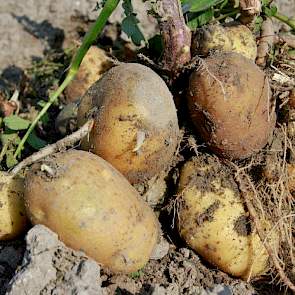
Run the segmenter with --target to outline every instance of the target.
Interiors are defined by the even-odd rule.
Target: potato
[[[265,273],[268,269],[268,255],[257,233],[253,233],[247,213],[244,208],[243,203],[240,197],[238,188],[227,168],[222,166],[216,158],[203,156],[194,158],[185,164],[180,174],[179,189],[180,206],[178,214],[178,226],[180,234],[190,247],[216,267],[232,275],[246,279],[251,276],[252,277]],[[270,236],[272,245],[277,247],[278,237],[274,231]],[[266,230],[271,230],[270,224],[267,220],[263,220],[262,223]]]
[[[193,40],[192,46],[194,54],[208,55],[211,50],[216,50],[239,53],[252,60],[255,61],[257,54],[257,45],[252,33],[246,26],[233,23],[228,24],[224,27],[220,25],[211,25],[205,26],[197,30],[195,38]]]
[[[20,176],[12,176],[4,172],[0,172],[0,240],[9,240],[15,238],[24,232],[28,224],[28,220],[26,216],[23,198],[24,187],[23,178]]]
[[[129,63],[131,64],[122,64],[111,69],[97,82],[92,86],[83,98],[78,110],[78,125],[82,125],[87,119],[90,109],[97,109],[94,126],[89,136],[89,143],[84,143],[82,147],[102,157],[116,168],[133,184],[143,182],[152,178],[166,168],[172,161],[178,142],[179,130],[176,110],[172,96],[165,83],[154,71],[143,65]]]
[[[131,273],[143,267],[148,260],[158,238],[158,222],[152,210],[140,197],[136,191],[121,174],[108,163],[96,155],[83,151],[72,150],[67,152],[57,154],[38,163],[34,164],[26,176],[25,183],[25,201],[28,214],[33,224],[42,224],[55,231],[66,245],[76,250],[82,250],[88,255],[114,272]]]
[[[65,91],[67,103],[74,102],[84,95],[88,88],[96,81],[100,78],[102,74],[108,70],[113,64],[112,60],[106,55],[105,51],[95,46],[91,46],[83,59],[77,74],[73,81],[69,84]]]
[[[258,151],[265,146],[273,130],[276,120],[275,109],[270,100],[271,95],[268,80],[264,73],[253,63],[248,59],[237,53],[227,53],[223,52],[209,57],[204,60],[202,66],[191,74],[189,82],[189,87],[187,95],[189,108],[192,120],[197,130],[203,139],[214,152],[220,156],[231,159],[240,159],[245,158]]]

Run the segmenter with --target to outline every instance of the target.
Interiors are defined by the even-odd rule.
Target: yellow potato
[[[228,24],[224,27],[220,25],[211,25],[205,26],[197,30],[195,38],[193,40],[193,53],[195,54],[208,55],[211,50],[216,50],[228,52],[234,52],[239,53],[252,60],[255,61],[257,54],[257,48],[256,41],[252,33],[246,26],[237,24]]]
[[[131,273],[143,267],[149,259],[158,237],[158,221],[152,210],[140,197],[136,191],[121,174],[108,163],[96,155],[83,151],[72,150],[64,153],[59,153],[32,166],[31,170],[27,173],[25,181],[25,201],[28,214],[33,224],[43,224],[58,234],[60,239],[68,246],[77,250],[81,250],[104,266],[115,272]]]
[[[23,233],[27,227],[28,223],[28,219],[26,217],[24,204],[23,199],[24,185],[22,176],[17,176],[13,177],[8,174],[4,172],[0,172],[0,240],[9,240],[14,238]]]
[[[179,185],[180,207],[178,214],[179,217],[178,226],[180,234],[189,246],[211,263],[220,269],[232,275],[246,279],[252,277],[265,273],[268,269],[268,254],[256,232],[253,233],[248,216],[240,197],[238,188],[229,172],[220,163],[215,157],[205,157],[195,158],[186,163],[181,172]],[[276,248],[278,240],[275,231],[270,234],[271,242]],[[263,219],[262,223],[266,230],[270,230],[270,223]]]
[[[238,53],[239,53],[252,60],[255,61],[255,60],[257,56],[257,48],[256,41],[251,31],[246,26],[242,25],[231,25],[226,27],[225,26],[226,33],[228,37],[231,42],[231,51]]]
[[[164,81],[153,71],[142,64],[122,64],[111,69],[87,91],[80,104],[78,112],[78,124],[82,125],[87,119],[91,109],[96,110],[94,126],[90,134],[88,143],[84,141],[83,148],[97,154],[110,163],[124,175],[132,184],[143,182],[150,179],[165,169],[171,164],[178,142],[179,130],[176,110],[172,96]]]
[[[68,86],[65,91],[66,96],[66,100],[68,103],[76,101],[85,94],[88,88],[102,76],[102,74],[112,67],[113,63],[111,59],[107,55],[105,51],[95,46],[91,46],[86,54],[74,79]]]
[[[271,100],[271,93],[267,77],[254,63],[240,54],[235,53],[224,52],[210,56],[203,60],[203,65],[192,73],[190,77],[188,93],[187,94],[190,114],[193,122],[197,130],[203,139],[214,152],[220,156],[231,159],[240,159],[245,158],[258,151],[265,146],[271,134],[272,135],[276,119],[274,104]]]

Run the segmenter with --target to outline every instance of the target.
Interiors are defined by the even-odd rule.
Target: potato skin
[[[193,54],[199,54],[207,56],[211,50],[216,50],[230,52],[234,52],[239,53],[252,60],[255,61],[257,54],[257,47],[256,42],[250,30],[246,26],[233,23],[235,24],[228,24],[224,27],[220,25],[211,25],[205,26],[197,30],[195,38],[193,38],[192,46]]]
[[[65,91],[66,97],[66,102],[68,103],[77,101],[78,99],[82,97],[90,86],[101,77],[103,73],[107,71],[113,64],[112,60],[108,57],[105,51],[95,46],[91,46],[86,54],[74,79],[68,86]]]
[[[25,231],[28,225],[28,218],[27,220],[25,209],[23,197],[24,191],[24,181],[23,177],[19,176],[14,176],[14,177],[3,172],[0,172],[0,240],[10,240],[15,238],[21,234]]]
[[[178,226],[180,234],[189,246],[211,263],[231,275],[247,279],[250,274],[254,277],[264,273],[268,270],[268,255],[257,233],[253,233],[248,223],[249,221],[239,194],[237,186],[228,171],[223,168],[218,160],[213,158],[195,158],[185,164],[181,172],[179,186],[180,204]],[[272,243],[277,246],[278,239],[275,232],[272,235]],[[267,230],[271,229],[270,223],[263,221],[263,225]]]
[[[59,153],[34,165],[26,176],[25,198],[27,211],[33,224],[41,224],[45,225],[58,234],[60,239],[68,246],[74,249],[83,251],[88,255],[114,272],[130,273],[142,268],[148,260],[158,238],[158,222],[151,208],[143,201],[135,190],[122,175],[107,162],[95,155],[84,151],[73,150],[63,153]]]
[[[272,104],[269,100],[270,92],[268,80],[264,73],[253,63],[248,59],[237,53],[225,53],[225,52],[206,58],[202,67],[191,74],[189,82],[189,89],[187,95],[189,108],[192,120],[197,130],[208,145],[214,152],[220,156],[231,159],[240,159],[245,158],[264,147],[273,131],[276,119],[276,115]]]
[[[98,81],[92,86],[83,98],[78,111],[78,125],[82,125],[85,121],[90,109],[94,107],[98,109],[95,119],[95,123],[89,138],[89,144],[83,143],[83,149],[89,150],[105,159],[117,169],[133,184],[148,180],[159,173],[171,163],[174,154],[178,143],[179,130],[176,110],[171,93],[164,82],[154,71],[143,65],[129,63],[131,64],[122,64],[111,69]]]

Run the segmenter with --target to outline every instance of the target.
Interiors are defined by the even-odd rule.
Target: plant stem
[[[161,0],[161,8],[158,13],[159,15],[159,24],[164,43],[164,50],[162,58],[163,66],[164,69],[170,71],[172,75],[184,66],[184,65],[190,61],[191,57],[190,46],[191,48],[191,33],[188,27],[186,26],[183,14],[181,9],[180,0]]]
[[[67,146],[68,147],[72,147],[77,141],[79,141],[89,134],[92,128],[94,123],[93,119],[92,119],[88,121],[82,126],[82,127],[73,133],[67,136],[53,144],[47,146],[35,153],[26,158],[12,169],[10,172],[10,175],[15,175],[19,173],[19,171],[26,167],[43,158],[53,154],[54,153],[65,150]]]
[[[295,19],[290,18],[277,12],[277,13],[273,16],[277,19],[283,22],[291,27],[293,31],[294,30],[295,32]]]
[[[77,52],[74,56],[71,63],[69,71],[65,79],[56,91],[50,95],[48,102],[45,105],[31,124],[29,128],[19,144],[15,153],[14,152],[14,157],[17,158],[23,148],[26,141],[33,130],[41,118],[47,111],[50,107],[57,99],[64,90],[73,79],[77,72],[81,63],[89,48],[98,36],[102,31],[109,17],[118,5],[119,0],[107,0],[98,17],[96,21],[85,36],[82,43]]]

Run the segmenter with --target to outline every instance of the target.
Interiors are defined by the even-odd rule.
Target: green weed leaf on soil
[[[3,120],[4,123],[6,127],[12,130],[24,130],[28,128],[31,122],[28,120],[23,119],[16,115],[10,115],[12,116],[5,117]]]

